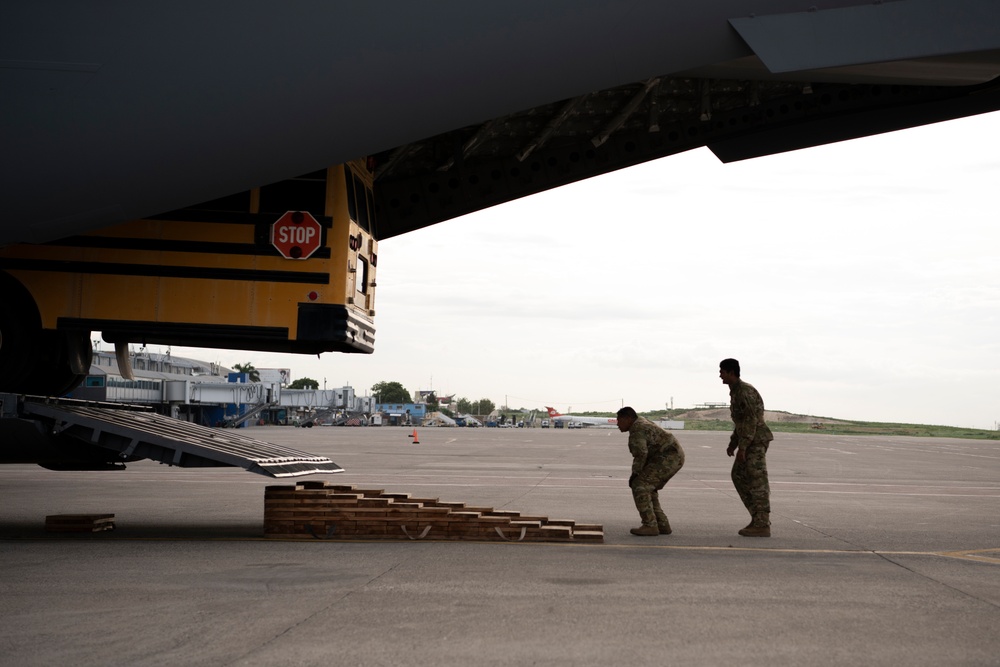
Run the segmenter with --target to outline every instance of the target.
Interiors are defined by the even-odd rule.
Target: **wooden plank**
[[[602,531],[574,531],[573,538],[576,541],[589,541],[604,542],[604,536]]]

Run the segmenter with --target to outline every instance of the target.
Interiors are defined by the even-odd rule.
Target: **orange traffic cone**
[[[412,435],[412,444],[419,444],[419,442],[417,432],[415,428]]]

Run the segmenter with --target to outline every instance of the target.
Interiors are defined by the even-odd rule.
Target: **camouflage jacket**
[[[647,464],[661,460],[667,456],[679,454],[682,450],[676,438],[670,433],[643,417],[638,417],[629,429],[628,447],[633,457],[632,472],[637,473],[643,469]]]
[[[729,444],[743,450],[752,443],[767,443],[773,440],[773,434],[764,421],[764,405],[761,396],[753,386],[743,381],[738,381],[730,386],[730,407],[731,417],[734,424],[734,430]]]

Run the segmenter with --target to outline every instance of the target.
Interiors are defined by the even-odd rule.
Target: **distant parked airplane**
[[[558,413],[553,407],[545,406],[550,418],[554,422],[560,422],[568,424],[598,425],[601,426],[613,426],[617,424],[617,418],[577,416],[579,415],[565,415]]]

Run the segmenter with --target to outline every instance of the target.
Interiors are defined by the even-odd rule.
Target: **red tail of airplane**
[[[546,405],[546,409],[550,417],[556,417],[563,416],[553,408]]]

